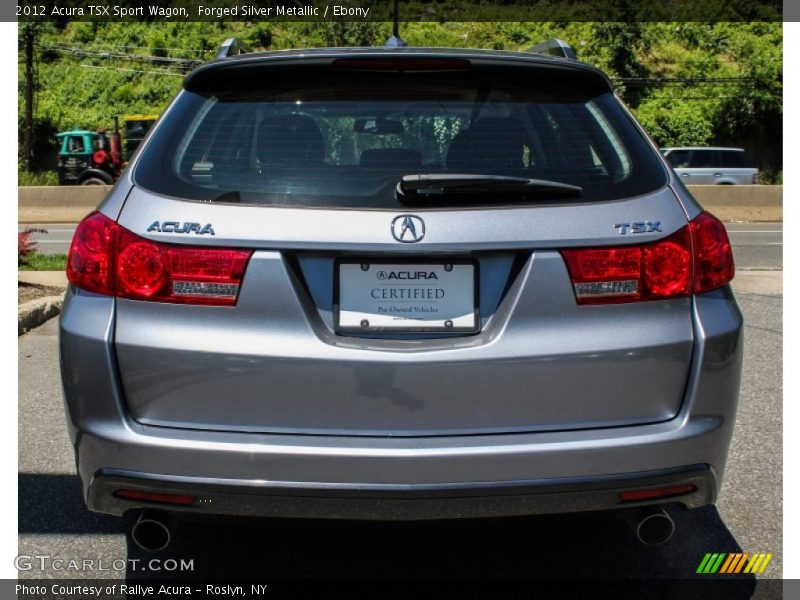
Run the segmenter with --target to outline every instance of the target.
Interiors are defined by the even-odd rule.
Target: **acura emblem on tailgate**
[[[412,243],[422,240],[425,234],[425,225],[423,221],[420,217],[413,215],[401,215],[394,218],[391,225],[392,234],[395,240],[402,243]]]

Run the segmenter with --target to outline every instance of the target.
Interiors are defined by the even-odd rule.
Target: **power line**
[[[105,70],[123,72],[129,72],[143,74],[162,75],[178,77],[184,77],[184,74],[165,71],[150,71],[135,69],[116,67],[108,67],[93,65],[78,65],[82,68],[101,70]]]
[[[704,101],[726,99],[741,99],[743,96],[735,95],[716,95],[712,96],[698,96],[676,97],[663,98],[655,97],[647,97],[645,101],[649,102],[656,101],[665,102],[670,101],[674,102],[693,101]]]
[[[104,47],[116,49],[135,50],[160,50],[178,52],[185,52],[202,55],[213,53],[215,51],[211,49],[187,48],[161,47],[149,46],[133,46],[125,45],[103,44]],[[38,46],[45,48],[56,48],[66,46],[64,43],[42,43]],[[81,47],[85,49],[98,50],[98,47],[91,47],[86,44],[82,44],[74,42],[70,42],[71,47]]]
[[[760,79],[751,77],[667,77],[649,78],[619,77],[611,80],[620,82],[632,87],[639,86],[671,85],[734,84],[740,84],[755,83],[761,81]]]
[[[137,62],[144,62],[153,64],[177,66],[186,70],[191,70],[205,62],[200,60],[175,57],[166,57],[143,55],[136,55],[124,53],[89,50],[65,46],[55,46],[51,49],[64,54],[69,54],[81,58],[94,58],[123,60]]]

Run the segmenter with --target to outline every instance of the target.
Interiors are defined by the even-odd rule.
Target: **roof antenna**
[[[385,42],[384,47],[389,48],[406,47],[407,43],[399,37],[399,21],[398,0],[394,0],[393,21],[393,35]]]

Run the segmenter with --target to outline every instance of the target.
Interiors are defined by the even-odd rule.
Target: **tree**
[[[33,123],[34,67],[34,48],[37,36],[41,27],[41,23],[31,22],[20,23],[20,38],[22,43],[25,63],[24,76],[24,102],[23,149],[22,160],[26,172],[32,171]]]
[[[648,71],[642,61],[643,57],[649,50],[649,44],[645,39],[643,23],[609,22],[599,22],[592,25],[592,45],[606,67],[614,75],[619,78],[638,78],[645,77]],[[630,106],[637,106],[643,97],[641,88],[626,88],[623,84],[618,84],[617,91]]]
[[[636,117],[657,143],[661,146],[700,146],[707,145],[712,141],[714,134],[714,125],[711,112],[708,106],[699,106],[693,103],[688,103],[665,96],[656,96],[642,103],[636,111]]]

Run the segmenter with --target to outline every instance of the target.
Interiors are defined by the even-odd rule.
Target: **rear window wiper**
[[[397,196],[402,199],[409,199],[417,197],[423,197],[440,196],[450,194],[473,194],[487,192],[496,192],[502,194],[518,194],[522,195],[548,193],[560,195],[577,196],[582,194],[582,187],[554,181],[498,175],[468,174],[415,174],[403,176],[397,186]]]

